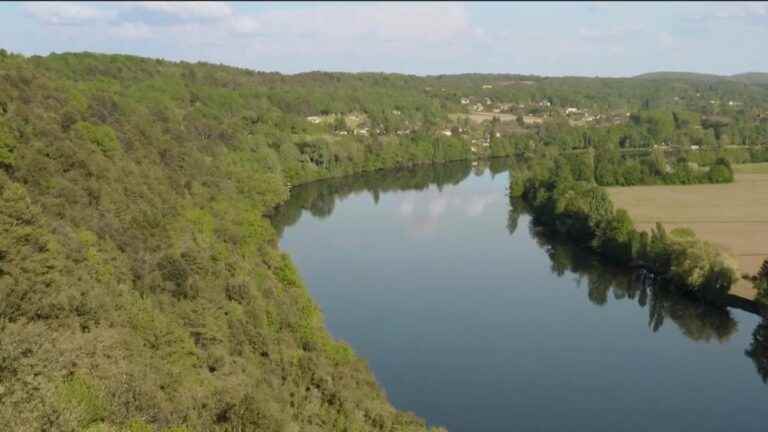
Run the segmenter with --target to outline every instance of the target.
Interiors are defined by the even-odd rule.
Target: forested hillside
[[[290,186],[316,179],[388,167],[517,154],[542,146],[559,150],[601,149],[590,163],[594,174],[625,184],[629,175],[606,172],[631,135],[647,149],[669,137],[703,137],[701,164],[711,163],[732,145],[735,130],[749,132],[740,157],[759,159],[766,136],[766,89],[739,83],[684,88],[740,99],[738,108],[718,113],[721,123],[709,124],[713,112],[686,114],[697,105],[675,110],[666,102],[674,83],[664,81],[531,78],[518,93],[491,93],[495,97],[574,102],[641,112],[625,125],[581,128],[555,121],[496,134],[494,122],[458,129],[452,114],[468,112],[459,97],[473,97],[480,83],[492,79],[491,90],[500,89],[507,76],[418,77],[393,74],[308,73],[288,76],[207,64],[176,63],[121,55],[65,54],[26,58],[0,50],[0,369],[0,429],[17,431],[218,430],[300,431],[325,430],[424,430],[424,422],[392,409],[363,361],[344,344],[331,339],[324,327],[322,317],[287,256],[277,249],[277,235],[266,218],[275,206],[288,198]],[[486,136],[488,145],[473,147],[469,132]],[[670,175],[688,168],[683,160]]]
[[[301,91],[333,77],[296,77],[293,97],[283,77],[208,65],[184,65],[120,56],[68,55],[29,59],[7,55],[0,60],[0,146],[2,150],[0,230],[0,430],[145,430],[184,426],[189,430],[424,430],[423,422],[390,407],[366,366],[346,345],[332,340],[323,327],[321,315],[298,278],[289,258],[276,249],[276,236],[264,214],[289,196],[286,183],[397,163],[462,157],[432,146],[422,159],[415,141],[410,153],[375,142],[335,141],[329,154],[303,152],[311,135],[318,135],[300,114],[304,104]],[[381,91],[374,87],[350,93],[364,101],[374,101]],[[411,106],[415,114],[431,101],[414,98]],[[317,91],[330,96],[336,84],[330,84]]]

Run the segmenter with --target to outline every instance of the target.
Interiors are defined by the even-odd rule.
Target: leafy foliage
[[[736,278],[735,263],[712,245],[696,238],[692,231],[679,229],[668,234],[660,224],[648,235],[635,230],[633,223],[627,212],[622,209],[615,210],[607,192],[596,184],[574,179],[569,173],[567,160],[558,156],[552,170],[541,169],[536,175],[521,176],[511,181],[510,192],[522,197],[530,205],[536,221],[594,250],[609,260],[621,265],[639,265],[651,270],[673,286],[707,300],[719,300],[725,295]],[[715,167],[721,167],[732,176],[729,163],[720,160]]]
[[[171,63],[126,56],[70,54],[27,58],[11,55],[0,58],[0,296],[0,430],[118,431],[303,430],[426,430],[422,419],[393,410],[364,363],[346,344],[333,340],[324,329],[322,317],[288,258],[276,250],[277,235],[265,215],[287,198],[290,184],[381,167],[468,158],[467,147],[449,139],[436,140],[428,133],[396,139],[375,136],[343,138],[316,128],[302,117],[318,109],[377,111],[372,104],[385,92],[361,82],[346,97],[322,98],[359,79],[351,75],[340,86],[324,75],[291,78],[204,64]],[[411,119],[436,115],[429,99],[398,96],[388,101]],[[339,106],[323,105],[334,99]]]

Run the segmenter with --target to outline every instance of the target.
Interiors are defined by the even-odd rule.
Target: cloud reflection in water
[[[397,216],[404,220],[409,234],[426,234],[434,232],[440,223],[444,222],[447,216],[451,214],[462,213],[468,217],[472,218],[481,216],[489,206],[501,201],[504,196],[497,191],[492,191],[480,193],[470,193],[466,191],[447,189],[440,190],[432,189],[426,192],[405,192],[397,208]]]

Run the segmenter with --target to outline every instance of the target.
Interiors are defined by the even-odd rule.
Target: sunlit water
[[[518,206],[512,208],[505,194],[509,176],[497,161],[492,173],[486,168],[460,164],[378,173],[311,184],[294,190],[292,200],[274,216],[277,227],[284,230],[280,246],[291,255],[313,296],[323,310],[331,334],[346,341],[365,358],[394,405],[454,431],[646,431],[768,431],[768,389],[748,354],[759,318],[744,311],[711,308],[644,287],[628,273],[604,268],[587,254],[559,241],[548,240],[530,227],[530,217]]]

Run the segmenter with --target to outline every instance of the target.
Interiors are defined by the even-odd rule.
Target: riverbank
[[[563,176],[561,167],[567,167],[568,161],[559,159],[554,162],[555,169],[545,169],[536,175],[521,175],[510,183],[510,196],[521,197],[530,206],[536,222],[570,238],[578,244],[588,247],[606,259],[618,265],[641,267],[657,275],[657,281],[687,294],[693,295],[702,300],[721,303],[737,277],[735,266],[728,257],[712,244],[697,238],[693,232],[687,229],[677,229],[669,231],[660,223],[651,232],[639,231],[625,209],[616,209],[609,195],[604,188],[591,182],[577,180]]]

